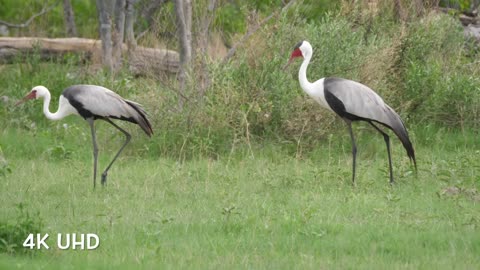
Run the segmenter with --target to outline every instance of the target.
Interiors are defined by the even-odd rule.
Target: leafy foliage
[[[452,126],[469,126],[476,127],[480,126],[478,112],[480,108],[480,79],[475,74],[480,72],[479,66],[475,64],[474,59],[468,58],[462,30],[458,23],[447,16],[433,16],[412,24],[403,42],[401,66],[403,65],[402,75],[404,85],[403,98],[410,103],[409,112],[422,121],[427,120]]]
[[[38,212],[31,214],[27,209],[25,204],[21,203],[16,205],[18,214],[17,218],[14,223],[6,221],[0,221],[0,253],[19,254],[25,253],[31,250],[30,249],[24,248],[22,244],[25,240],[29,234],[33,234],[40,233],[43,228],[43,221],[40,216]]]

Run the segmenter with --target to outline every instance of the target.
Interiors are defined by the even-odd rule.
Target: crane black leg
[[[369,121],[370,124],[378,131],[383,135],[386,145],[387,149],[389,165],[390,177],[390,184],[394,184],[393,173],[392,165],[390,148],[389,138],[388,134],[383,131],[374,124],[373,122]]]
[[[96,141],[95,129],[94,124],[94,119],[92,118],[88,118],[87,121],[89,124],[91,129],[91,133],[93,145],[94,166],[93,177],[93,182],[94,188],[96,187],[96,183],[97,167],[98,148]]]
[[[353,158],[352,163],[352,171],[353,169],[352,176],[352,184],[356,183],[355,182],[356,163],[356,157],[357,149],[353,133],[352,126],[352,121],[345,118],[344,119],[347,124],[351,138],[352,144],[352,154]]]
[[[113,159],[102,174],[102,178],[101,181],[102,185],[105,185],[107,177],[108,171],[114,162],[118,157],[129,142],[131,140],[131,136],[128,132],[121,128],[109,119],[107,118],[103,119],[108,122],[119,130],[126,136],[126,140]]]

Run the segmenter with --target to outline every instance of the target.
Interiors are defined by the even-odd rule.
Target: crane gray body
[[[85,119],[89,118],[100,119],[110,118],[123,120],[137,124],[144,130],[147,135],[151,136],[151,125],[146,117],[146,113],[140,104],[123,98],[114,92],[104,87],[95,85],[74,85],[67,88],[62,92],[62,96],[66,98],[72,107],[76,109],[79,115]]]
[[[381,97],[368,87],[360,83],[350,80],[338,78],[324,78],[324,93],[325,99],[333,111],[343,118],[353,121],[365,121],[369,122],[373,121],[379,123],[393,131],[401,141],[405,148],[410,159],[415,160],[414,151],[404,124],[400,117],[390,106],[385,103]]]

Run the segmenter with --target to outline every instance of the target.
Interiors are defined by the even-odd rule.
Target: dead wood
[[[11,63],[25,56],[35,53],[39,53],[42,60],[46,60],[68,54],[77,54],[81,56],[83,60],[95,62],[101,62],[101,41],[99,40],[80,38],[57,38],[53,39],[47,38],[25,37],[0,37],[0,63]],[[128,60],[130,70],[136,75],[140,75],[153,74],[163,72],[176,73],[179,69],[179,54],[175,51],[165,49],[141,47],[139,46],[133,51],[131,56]],[[127,52],[127,47],[124,43],[121,50]]]

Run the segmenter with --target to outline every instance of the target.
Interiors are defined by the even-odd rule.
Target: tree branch
[[[288,9],[296,0],[291,0],[283,7],[278,11],[278,10],[270,15],[264,19],[256,26],[245,34],[235,45],[230,48],[227,54],[224,58],[222,62],[224,64],[228,62],[230,58],[234,55],[238,47],[244,43],[248,38],[259,30],[260,28],[274,17],[278,16],[282,12]]]
[[[61,0],[57,0],[55,3],[48,7],[45,5],[40,12],[33,15],[26,21],[23,23],[19,24],[15,24],[0,20],[0,24],[4,25],[8,27],[15,28],[23,28],[28,27],[33,20],[38,17],[52,10],[60,1]]]

